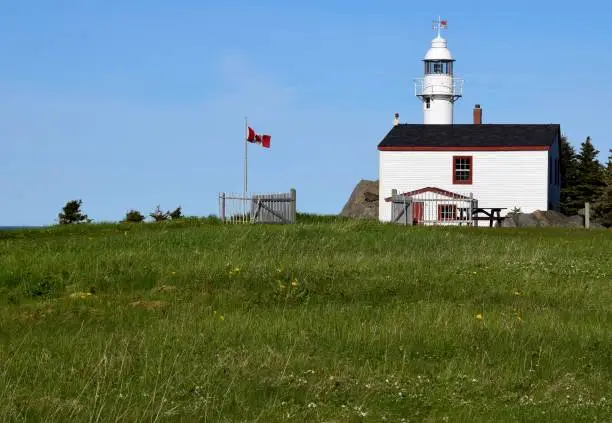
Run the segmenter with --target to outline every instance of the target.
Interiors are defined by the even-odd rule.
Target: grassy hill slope
[[[408,228],[352,221],[317,223],[313,221],[293,226],[221,225],[211,221],[132,225],[84,225],[0,233],[0,415],[3,421],[338,421],[605,421],[612,415],[612,231],[555,230],[501,230],[454,228]]]

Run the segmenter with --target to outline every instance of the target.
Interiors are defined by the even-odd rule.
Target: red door
[[[414,202],[413,205],[413,224],[423,224],[424,216],[424,202]]]

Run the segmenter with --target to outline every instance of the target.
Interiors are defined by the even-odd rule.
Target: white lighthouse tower
[[[453,105],[462,96],[463,80],[455,78],[453,71],[454,60],[447,46],[447,41],[441,37],[441,28],[447,28],[447,21],[438,19],[433,26],[437,31],[437,37],[432,40],[430,48],[424,58],[424,77],[419,79],[415,80],[415,95],[422,100],[424,111],[424,124],[453,124]]]

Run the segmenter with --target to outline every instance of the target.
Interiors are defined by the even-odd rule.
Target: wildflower
[[[317,407],[316,403],[315,403],[312,402],[308,404],[307,407],[310,408],[315,408]]]
[[[77,292],[70,294],[69,298],[80,299],[84,299],[93,295],[91,292]]]
[[[279,287],[281,290],[286,288],[286,287],[283,283],[279,282]]]
[[[292,280],[291,284],[293,287],[297,287],[298,286],[298,282],[297,279],[293,279],[293,282]]]
[[[523,293],[519,290],[516,290],[514,293],[514,295],[519,296],[523,295],[521,294]]]
[[[482,313],[477,313],[475,316],[476,319],[478,320],[482,320],[483,318],[483,317]]]

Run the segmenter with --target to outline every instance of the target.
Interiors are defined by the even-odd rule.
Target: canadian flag
[[[269,135],[262,134],[258,134],[250,127],[248,127],[248,130],[247,141],[258,144],[265,148],[270,148],[270,146],[271,136]]]

